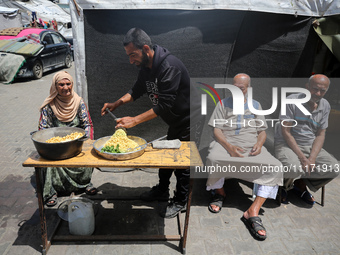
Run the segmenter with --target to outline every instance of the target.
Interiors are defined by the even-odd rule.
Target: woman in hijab
[[[71,75],[65,71],[60,71],[54,75],[50,90],[50,94],[45,100],[40,108],[40,112],[41,112],[38,129],[40,130],[53,127],[63,127],[61,126],[78,127],[84,129],[88,138],[93,139],[93,127],[91,118],[86,105],[82,98],[73,90],[73,80]],[[92,185],[91,180],[93,168],[83,167],[77,168],[55,167],[49,167],[44,171],[45,175],[45,181],[43,193],[45,204],[50,207],[57,205],[57,195],[68,195],[73,192],[81,192],[85,190],[86,194],[93,195],[97,193],[97,189]]]

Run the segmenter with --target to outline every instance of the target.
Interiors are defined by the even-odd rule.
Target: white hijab
[[[49,103],[54,113],[59,120],[63,122],[68,122],[72,121],[75,117],[77,113],[81,99],[81,98],[73,89],[73,79],[71,75],[65,71],[60,71],[54,75],[51,86],[50,90],[50,94],[45,100],[40,108],[40,110]],[[56,87],[59,81],[64,79],[68,79],[72,84],[72,91],[71,95],[67,96],[63,96],[59,95]]]

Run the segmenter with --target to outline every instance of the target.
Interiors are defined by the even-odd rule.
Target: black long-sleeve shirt
[[[191,84],[188,72],[181,60],[174,56],[166,49],[155,44],[154,49],[155,52],[152,65],[152,69],[146,68],[142,68],[139,73],[138,78],[133,87],[129,92],[134,100],[135,101],[144,94],[147,94],[153,105],[154,112],[164,120],[168,124],[170,128],[182,129],[190,126],[190,121],[197,121],[200,117],[200,102],[197,91]],[[195,98],[195,100],[190,100],[191,98]]]

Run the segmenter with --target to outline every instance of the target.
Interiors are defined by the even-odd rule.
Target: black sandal
[[[261,218],[257,216],[253,217],[249,217],[247,220],[243,215],[241,218],[241,220],[246,226],[254,238],[258,240],[265,240],[267,236],[265,235],[261,235],[257,232],[261,230],[267,231],[266,230],[262,222]]]
[[[294,193],[299,197],[305,202],[310,205],[314,205],[315,203],[315,201],[313,195],[310,193],[309,193],[307,189],[303,191],[302,191],[295,186],[293,188]]]
[[[281,192],[281,203],[288,204],[288,194],[286,190],[284,189],[282,189]]]
[[[47,207],[54,207],[57,203],[57,194],[54,194],[51,198],[47,199],[45,203]]]
[[[225,198],[226,197],[219,194],[215,193],[213,196],[213,197],[208,207],[209,211],[213,213],[219,213],[221,211],[223,204],[223,202]],[[214,210],[211,206],[212,205],[214,205],[219,207],[219,210],[217,211]]]
[[[91,184],[87,186],[85,190],[85,193],[88,195],[96,195],[98,191],[97,188],[96,188]]]

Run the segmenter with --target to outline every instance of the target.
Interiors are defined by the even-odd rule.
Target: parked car
[[[44,72],[57,68],[64,66],[68,68],[71,67],[73,59],[71,49],[71,45],[58,31],[47,29],[43,29],[31,28],[22,30],[18,35],[9,37],[9,36],[4,37],[0,35],[0,40],[5,39],[16,39],[25,36],[29,34],[38,34],[40,41],[39,43],[43,45],[43,49],[38,55],[34,56],[27,57],[25,63],[19,70],[16,76],[17,78],[26,77],[33,77],[39,79],[42,77]]]
[[[72,58],[74,62],[74,50],[73,41],[73,37],[65,37],[66,40],[68,40],[66,41],[70,43],[71,47]]]

